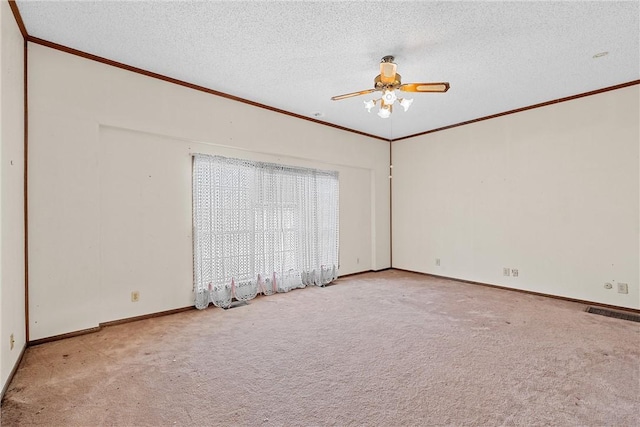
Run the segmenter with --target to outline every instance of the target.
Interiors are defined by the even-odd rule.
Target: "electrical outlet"
[[[503,276],[510,276],[510,270],[511,272],[510,268],[503,268]]]
[[[435,260],[435,264],[436,266],[440,266],[441,264],[441,262],[439,258],[436,258]]]
[[[10,350],[13,350],[15,342],[14,337],[14,335],[13,332],[10,336]]]
[[[618,289],[618,293],[624,294],[628,294],[628,284],[626,283],[619,283],[621,282],[617,283]]]
[[[140,295],[139,291],[132,291],[131,294],[131,301],[133,302],[137,302],[139,301]]]
[[[511,269],[512,276],[514,277],[518,277],[519,275],[519,270],[517,269]]]

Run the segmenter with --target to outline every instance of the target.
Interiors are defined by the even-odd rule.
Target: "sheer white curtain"
[[[322,286],[337,278],[338,251],[338,173],[207,155],[195,155],[193,162],[193,218],[194,272],[196,307],[202,309],[212,302],[217,306],[228,307],[233,299],[248,300],[260,292],[267,295],[310,285]]]

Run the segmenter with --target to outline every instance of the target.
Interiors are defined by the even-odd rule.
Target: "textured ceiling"
[[[16,1],[28,35],[307,117],[321,112],[319,120],[388,139],[394,139],[474,119],[640,79],[640,3],[636,1],[490,2],[308,1],[286,2],[264,1],[73,1]],[[415,102],[407,113],[398,107],[387,120],[365,110],[362,102],[375,97],[368,95],[332,102],[330,96],[372,88],[381,57],[393,54],[404,83],[449,81],[452,87],[446,94],[412,94]],[[594,59],[595,54],[606,51],[608,55]]]

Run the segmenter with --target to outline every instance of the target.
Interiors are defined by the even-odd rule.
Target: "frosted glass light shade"
[[[390,116],[391,112],[389,107],[387,106],[382,106],[377,114],[379,117],[383,118],[387,118]]]
[[[385,90],[383,96],[382,95],[382,100],[385,105],[391,105],[397,100],[397,96],[393,90]]]
[[[371,109],[375,106],[375,102],[372,100],[368,100],[370,101],[364,101],[365,108],[366,108],[368,112],[371,112]]]
[[[413,101],[413,99],[409,99],[405,98],[400,101],[400,105],[403,107],[405,112],[408,110],[411,105]]]

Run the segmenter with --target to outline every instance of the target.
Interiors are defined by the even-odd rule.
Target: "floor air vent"
[[[590,313],[611,317],[626,320],[637,322],[640,322],[640,314],[636,314],[632,313],[613,310],[608,309],[589,306],[586,311]]]

